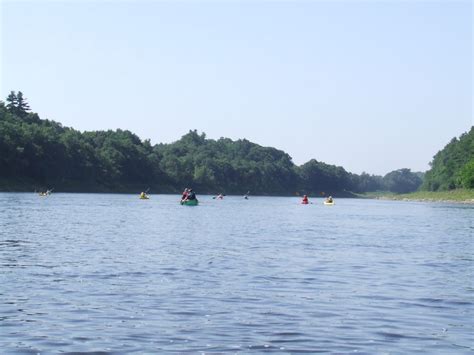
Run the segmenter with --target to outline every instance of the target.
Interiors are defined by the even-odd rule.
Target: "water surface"
[[[139,200],[138,196],[102,194],[54,194],[46,198],[30,194],[2,193],[0,198],[0,348],[5,353],[71,352],[220,353],[278,352],[287,353],[472,353],[474,349],[473,306],[474,302],[473,267],[473,207],[465,205],[346,199],[336,199],[336,206],[323,206],[321,198],[304,207],[296,198],[252,197],[248,200],[238,197],[227,197],[221,201],[200,195],[201,206],[187,207],[178,205],[178,196],[152,195],[150,200]]]

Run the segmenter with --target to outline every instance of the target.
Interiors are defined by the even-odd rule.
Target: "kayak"
[[[330,202],[326,201],[322,202],[325,204],[323,205],[333,205],[336,203],[334,201]]]
[[[150,199],[149,198],[148,196],[140,196],[139,199],[146,200]]]
[[[309,201],[302,201],[301,204],[309,204]]]
[[[191,206],[197,206],[199,202],[197,201],[199,200],[196,199],[192,200],[188,200],[179,202],[182,204],[180,205]]]

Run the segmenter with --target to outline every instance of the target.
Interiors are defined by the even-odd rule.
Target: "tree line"
[[[421,188],[424,190],[435,191],[450,190],[458,188],[474,189],[474,126],[469,131],[464,133],[458,138],[454,138],[441,150],[435,155],[430,165],[430,170],[426,172],[425,178]]]
[[[4,102],[0,100],[0,190],[28,190],[55,187],[56,191],[125,192],[140,191],[148,187],[155,193],[178,193],[186,186],[191,186],[200,193],[212,193],[243,194],[248,191],[254,194],[279,195],[309,194],[314,195],[341,195],[377,191],[388,191],[403,193],[417,190],[423,182],[422,176],[407,169],[395,170],[382,177],[365,173],[359,175],[348,172],[342,167],[328,164],[313,159],[300,166],[295,165],[288,154],[275,148],[261,146],[245,139],[233,140],[228,138],[208,139],[205,134],[192,129],[174,143],[152,145],[149,140],[143,140],[128,130],[116,130],[81,132],[54,121],[41,119],[37,113],[33,113],[22,93],[11,92]],[[427,177],[432,178],[433,173],[428,172]]]

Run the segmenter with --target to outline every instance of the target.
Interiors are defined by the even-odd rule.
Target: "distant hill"
[[[425,175],[422,190],[435,191],[451,190],[457,188],[466,188],[470,189],[474,188],[474,127],[471,127],[470,131],[463,134],[458,138],[454,138],[441,150],[436,154],[430,164],[431,168]]]
[[[299,194],[349,196],[354,192],[367,192],[385,190],[396,192],[410,192],[416,190],[421,183],[421,178],[407,169],[394,170],[383,177],[363,173],[359,175],[348,172],[342,167],[328,164],[313,159],[300,166],[296,166],[288,154],[275,148],[261,146],[244,139],[234,141],[228,138],[208,139],[205,134],[191,130],[174,143],[151,145],[149,140],[142,141],[138,136],[127,130],[81,132],[49,120],[41,120],[37,113],[32,113],[22,93],[12,91],[5,102],[0,101],[0,191],[21,191],[44,190],[55,187],[55,191],[86,192],[138,192],[149,188],[152,193],[178,193],[185,187],[192,187],[199,193],[253,194],[274,195],[295,195]]]

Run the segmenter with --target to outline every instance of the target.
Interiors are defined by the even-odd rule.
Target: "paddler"
[[[182,194],[182,196],[181,201],[185,201],[186,200],[188,195],[188,190],[189,192],[188,188],[185,188]]]
[[[190,200],[196,200],[196,195],[194,191],[190,188],[189,190],[188,188],[188,193],[185,200],[189,201]]]

